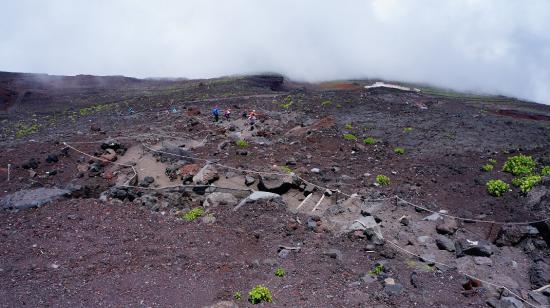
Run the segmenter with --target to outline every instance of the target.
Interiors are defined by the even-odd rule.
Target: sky
[[[314,82],[332,80],[368,78],[425,83],[457,90],[507,95],[550,105],[550,1],[544,0],[356,0],[198,0],[194,1],[142,0],[0,0],[0,71],[30,72],[66,75],[84,74],[144,77],[171,77],[204,78],[263,72],[280,73],[294,80]]]

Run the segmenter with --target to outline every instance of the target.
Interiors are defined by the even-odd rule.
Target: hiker
[[[231,111],[229,108],[225,110],[224,115],[225,118],[228,122],[230,119]]]
[[[256,114],[255,110],[253,110],[249,113],[248,117],[249,123],[251,127],[250,130],[253,130],[254,128],[254,126],[256,122]]]
[[[242,119],[245,120],[247,119],[248,115],[246,111],[243,111],[242,115]]]
[[[214,117],[214,122],[218,122],[219,119],[219,115],[220,111],[218,106],[215,106],[213,110],[212,109],[212,113]]]
[[[128,110],[129,115],[130,114],[134,114],[134,111],[132,107],[129,107]]]

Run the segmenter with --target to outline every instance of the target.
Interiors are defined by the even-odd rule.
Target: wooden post
[[[325,197],[324,193],[321,198],[315,206],[312,211],[313,212],[315,211],[324,199]]]
[[[301,208],[304,203],[305,205],[305,203],[313,194],[314,193],[310,193],[300,204],[296,209],[298,209],[296,210],[300,209],[300,206]]]

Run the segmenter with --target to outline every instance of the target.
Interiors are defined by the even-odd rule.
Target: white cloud
[[[211,0],[182,1],[82,0],[19,0],[2,3],[3,15],[0,24],[0,70],[50,73],[55,74],[120,74],[142,77],[152,76],[205,77],[266,71],[279,72],[299,80],[314,81],[349,78],[373,77],[431,83],[460,90],[472,90],[516,96],[550,104],[550,2],[542,0],[524,2],[501,0],[401,0],[343,1],[285,0],[270,1],[240,0],[215,1]]]

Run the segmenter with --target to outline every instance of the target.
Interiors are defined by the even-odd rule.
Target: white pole
[[[325,198],[325,194],[323,194],[321,198],[315,206],[311,212],[314,212],[318,207],[324,199]]]
[[[12,164],[8,163],[8,169],[7,180],[9,183],[10,179],[10,173],[11,165]]]
[[[296,209],[298,210],[313,194],[314,193],[310,193],[300,204]]]

